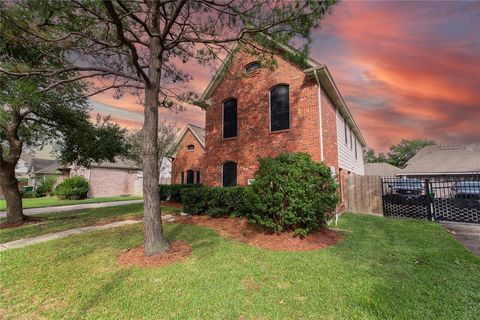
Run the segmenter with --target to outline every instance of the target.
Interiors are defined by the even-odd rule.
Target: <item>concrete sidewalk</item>
[[[33,237],[21,239],[0,244],[0,251],[10,250],[11,249],[20,248],[31,245],[41,243],[52,240],[68,237],[68,236],[92,232],[95,231],[103,230],[129,225],[135,224],[143,222],[143,220],[124,220],[102,225],[92,226],[76,228],[66,230]],[[174,215],[166,215],[162,217],[164,222],[171,222],[175,220]]]
[[[128,200],[124,201],[105,202],[97,203],[82,204],[72,205],[58,206],[37,208],[25,209],[23,210],[25,215],[34,215],[46,213],[50,213],[71,211],[82,210],[86,209],[99,208],[110,207],[124,205],[143,203],[143,200]],[[6,211],[0,211],[0,218],[6,218]]]
[[[480,257],[480,225],[478,224],[455,223],[447,222],[442,222],[442,223],[448,231],[454,235],[454,237],[468,249],[476,255]]]

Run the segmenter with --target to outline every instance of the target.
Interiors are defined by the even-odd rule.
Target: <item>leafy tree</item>
[[[177,85],[192,79],[181,67],[190,59],[203,64],[211,64],[232,51],[236,43],[256,54],[268,56],[274,52],[277,44],[292,44],[294,39],[301,48],[302,55],[288,54],[300,63],[308,52],[310,33],[334,1],[273,1],[262,0],[227,1],[213,0],[176,0],[172,1],[144,0],[135,1],[115,0],[12,0],[13,6],[24,13],[22,17],[13,17],[7,14],[0,17],[8,23],[28,32],[21,40],[42,47],[45,42],[59,47],[71,64],[61,68],[39,68],[33,72],[9,71],[10,76],[39,75],[45,77],[68,74],[74,71],[82,71],[79,76],[71,76],[69,80],[100,78],[91,94],[113,89],[117,98],[127,90],[142,97],[144,108],[144,120],[142,149],[144,178],[144,213],[145,253],[149,255],[161,253],[168,249],[168,244],[164,238],[160,210],[158,189],[158,107],[178,107],[182,101],[194,101],[196,96],[187,90],[180,90]],[[58,59],[58,55],[52,55],[44,51],[46,59]],[[206,106],[205,102],[198,102],[202,106]],[[257,37],[261,33],[266,36]]]
[[[379,153],[378,156],[373,149],[368,149],[366,153],[365,154],[365,162],[368,163],[375,163],[384,162],[382,163],[388,162],[387,156],[383,153]]]
[[[18,223],[27,218],[23,215],[22,203],[15,174],[15,168],[24,147],[39,147],[46,143],[53,143],[62,161],[82,165],[89,165],[91,161],[114,160],[114,156],[126,153],[126,145],[124,141],[124,130],[105,119],[98,118],[96,124],[90,123],[90,111],[85,96],[85,86],[77,81],[65,81],[76,75],[75,71],[45,77],[36,75],[19,77],[8,74],[14,72],[28,72],[40,68],[63,68],[67,62],[60,49],[45,43],[41,45],[22,40],[26,32],[0,18],[0,66],[4,72],[0,72],[0,184],[5,196],[7,207],[7,223]],[[0,14],[4,15],[7,11],[11,18],[26,18],[19,15],[16,7],[12,8],[0,7]],[[48,55],[57,57],[51,59]]]
[[[426,140],[417,139],[413,140],[403,140],[399,143],[390,147],[390,151],[388,154],[388,163],[400,168],[404,168],[409,159],[410,159],[419,151],[423,148],[427,146],[435,145],[436,143],[431,140]]]
[[[158,137],[157,141],[158,149],[158,168],[161,173],[165,168],[165,164],[174,154],[176,150],[176,142],[179,129],[176,125],[165,121],[160,121],[158,125]],[[143,130],[138,130],[129,135],[130,153],[128,157],[142,167],[143,162],[142,151]]]

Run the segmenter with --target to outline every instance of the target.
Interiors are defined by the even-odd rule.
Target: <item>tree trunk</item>
[[[2,162],[0,170],[0,183],[5,197],[7,208],[7,212],[6,223],[19,223],[24,221],[26,217],[23,214],[22,199],[18,187],[18,181],[15,176],[15,167]]]
[[[160,44],[158,38],[151,38],[150,43],[150,56],[148,77],[151,83],[145,86],[145,102],[142,153],[143,155],[143,174],[144,212],[144,249],[145,255],[149,256],[163,253],[168,250],[169,245],[164,237],[161,216],[160,200],[158,187],[159,183],[158,157],[158,134],[159,96],[161,73],[161,63]],[[152,9],[150,16],[150,22],[153,28],[158,26],[156,11]]]

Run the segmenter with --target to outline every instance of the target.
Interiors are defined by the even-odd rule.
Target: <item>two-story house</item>
[[[365,141],[334,81],[327,67],[311,59],[307,59],[306,66],[302,66],[286,58],[282,52],[295,50],[289,47],[283,47],[274,57],[276,68],[266,67],[253,55],[242,49],[237,50],[230,60],[219,69],[201,97],[210,105],[206,111],[205,130],[189,125],[179,139],[177,153],[172,165],[172,183],[201,183],[211,186],[222,186],[247,185],[258,169],[258,157],[275,156],[283,152],[308,152],[315,161],[322,161],[332,168],[332,172],[339,176],[344,176],[349,173],[364,175],[363,149],[366,145]]]

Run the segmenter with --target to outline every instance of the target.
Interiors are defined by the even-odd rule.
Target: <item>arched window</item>
[[[256,61],[249,63],[245,68],[245,73],[250,73],[256,70],[260,69],[261,65],[260,62]]]
[[[194,184],[194,171],[192,170],[187,170],[187,179],[186,183],[189,184]]]
[[[188,145],[187,146],[187,151],[193,151],[195,148],[196,147],[192,144]]]
[[[230,162],[225,162],[222,167],[222,186],[225,187],[232,187],[237,185],[237,164],[234,162],[228,161]]]
[[[237,136],[237,100],[233,98],[226,100],[223,104],[223,138],[231,138]]]
[[[288,85],[279,85],[270,90],[270,127],[271,131],[285,130],[290,128],[289,103],[289,89]]]

